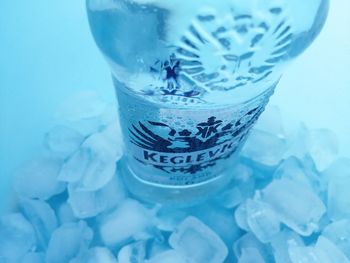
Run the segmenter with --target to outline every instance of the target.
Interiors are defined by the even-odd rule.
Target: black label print
[[[264,105],[251,110],[245,114],[238,120],[227,123],[214,116],[209,117],[206,121],[197,123],[194,129],[178,129],[165,123],[149,121],[145,122],[140,122],[129,129],[131,143],[137,148],[132,151],[136,160],[146,165],[150,165],[167,173],[174,173],[179,172],[187,174],[194,174],[215,165],[217,160],[228,158],[237,150],[250,128],[257,119],[263,110]],[[158,129],[166,130],[161,134],[157,133]]]

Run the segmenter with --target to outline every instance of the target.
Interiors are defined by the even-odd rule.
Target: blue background
[[[25,160],[38,153],[41,147],[43,134],[52,124],[55,111],[66,97],[81,90],[94,90],[109,102],[115,99],[108,68],[96,47],[90,34],[85,9],[85,3],[81,0],[66,0],[54,1],[46,0],[24,1],[0,0],[0,201],[0,209],[5,205],[4,196],[9,196],[11,176],[15,168]],[[332,0],[329,18],[323,31],[312,47],[293,63],[284,76],[271,103],[279,106],[286,120],[303,120],[310,128],[331,128],[339,137],[341,155],[350,156],[350,74],[349,70],[350,52],[350,4],[349,0]]]

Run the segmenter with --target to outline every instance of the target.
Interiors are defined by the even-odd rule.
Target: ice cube
[[[260,253],[256,248],[244,248],[243,250],[242,248],[242,253],[238,260],[238,263],[269,263],[265,261],[263,257]]]
[[[233,169],[232,173],[234,177],[231,183],[227,186],[223,192],[216,197],[216,200],[219,205],[228,208],[234,208],[242,202],[249,197],[253,196],[255,189],[255,183],[253,175],[253,172],[251,168],[245,165],[241,164],[237,164]]]
[[[300,247],[304,246],[304,243],[302,239],[294,232],[288,229],[285,229],[282,231],[272,239],[270,244],[271,244],[273,252],[275,263],[291,263],[288,250],[290,246],[294,246],[295,247],[299,246]]]
[[[90,249],[86,252],[74,259],[68,262],[71,263],[117,263],[116,257],[114,256],[110,250],[104,247],[95,247]]]
[[[181,252],[174,250],[169,250],[164,252],[163,252],[150,259],[147,263],[181,263],[196,263],[192,261],[191,261],[184,256]]]
[[[289,135],[286,139],[287,139],[287,150],[285,153],[285,157],[294,156],[298,158],[299,159],[303,159],[308,153],[308,143],[310,139],[310,134],[309,130],[304,123],[300,123],[299,126],[294,133]]]
[[[76,222],[78,219],[75,218],[73,211],[70,205],[66,202],[64,202],[58,207],[57,212],[57,216],[59,220],[59,224],[62,225],[62,224]]]
[[[169,239],[169,243],[172,248],[189,258],[196,262],[217,263],[224,262],[225,258],[227,257],[228,253],[227,247],[217,234],[207,226],[195,217],[190,216],[185,219],[172,234]]]
[[[281,138],[285,137],[285,133],[283,125],[282,118],[280,110],[278,106],[272,105],[269,104],[259,118],[254,128],[273,134],[274,134]]]
[[[113,0],[97,0],[95,1],[90,1],[88,2],[89,6],[89,9],[95,11],[100,11],[107,10],[116,9],[120,8],[121,3],[116,2]]]
[[[70,127],[72,127],[78,131],[85,136],[89,135],[99,130],[103,124],[101,121],[101,117],[107,108],[107,104],[104,100],[100,98],[96,92],[90,91],[83,91],[73,95],[65,100],[60,106],[56,114],[56,118],[61,122]]]
[[[63,158],[67,157],[77,150],[83,141],[84,140],[84,136],[75,130],[69,127],[62,125],[58,125],[51,129],[45,136],[45,144],[47,148],[51,153]]]
[[[241,203],[236,209],[234,213],[234,217],[237,224],[241,229],[248,231],[250,231],[250,229],[247,220],[247,210],[246,203]]]
[[[22,215],[18,213],[13,213],[15,214],[10,214],[0,217],[0,262],[20,262],[22,257],[29,252],[36,248],[36,241],[35,232],[32,226]]]
[[[67,223],[56,229],[53,233],[50,239],[46,255],[46,263],[66,263],[73,259],[81,253],[87,250],[93,237],[93,232],[87,225],[84,221],[81,221],[77,223]]]
[[[215,206],[215,205],[209,202],[205,202],[207,203],[194,207],[188,209],[188,213],[193,216],[197,218],[212,230],[224,241],[227,246],[232,246],[233,242],[241,236],[242,232],[238,227],[236,223],[232,214],[232,210],[230,210]]]
[[[101,213],[116,206],[119,203],[125,198],[126,194],[121,182],[117,176],[114,176],[108,184],[102,188],[94,192],[77,189],[73,184],[68,186],[69,197],[68,202],[71,206],[73,210],[75,217],[80,218],[87,218],[96,216]]]
[[[310,188],[311,189],[315,189],[315,186],[319,184],[319,178],[314,174],[310,171],[309,171],[305,168],[300,160],[293,156],[291,156],[280,164],[276,170],[274,174],[274,178],[279,179],[283,178],[295,181],[296,182],[304,185]]]
[[[80,148],[63,166],[59,176],[59,180],[67,182],[72,182],[76,184],[76,187],[82,190],[95,191],[103,187],[111,180],[115,173],[116,169],[116,162],[121,156],[119,150],[110,144],[110,139],[101,132],[92,135],[84,142]]]
[[[315,248],[317,252],[319,255],[320,261],[318,262],[323,262],[345,263],[349,263],[350,261],[349,260],[342,252],[338,247],[326,238],[322,236],[320,236],[316,244]]]
[[[306,247],[302,246],[300,247],[298,246],[294,247],[294,246],[289,249],[289,256],[292,263],[332,263],[332,261],[324,261],[321,259],[319,257],[316,250],[312,247]]]
[[[125,246],[119,251],[118,256],[118,262],[121,263],[143,263],[145,259],[146,255],[146,245],[144,241],[139,241]]]
[[[332,242],[350,259],[350,220],[348,219],[342,219],[344,220],[337,221],[325,227],[322,232],[322,235],[328,239]]]
[[[263,243],[267,243],[271,241],[273,237],[279,233],[280,229],[280,222],[277,216],[272,208],[267,204],[257,200],[248,199],[246,202],[247,222],[250,229],[259,240]]]
[[[256,261],[259,262],[267,262],[265,263],[273,262],[273,258],[271,250],[269,246],[266,246],[259,241],[252,233],[247,233],[234,243],[233,249],[235,254],[238,259],[243,258],[242,260],[247,260],[241,262],[251,262],[252,258],[251,259],[247,253],[249,251],[257,257],[256,259],[262,260],[264,261]]]
[[[163,206],[156,211],[156,216],[155,220],[157,227],[158,228],[163,231],[171,232],[175,230],[178,225],[188,216],[189,212],[184,209],[176,208],[172,206]]]
[[[246,143],[241,152],[242,156],[249,158],[254,161],[268,166],[274,166],[278,164],[283,158],[287,148],[286,140],[277,136],[277,135],[256,129],[253,129],[250,134],[248,138]]]
[[[21,263],[45,263],[45,255],[42,251],[41,253],[35,252],[29,252],[21,259]]]
[[[328,190],[328,214],[330,219],[335,220],[339,220],[350,216],[350,193],[349,189],[350,185],[350,160],[346,158],[342,158],[333,164],[330,168],[325,171],[325,176],[329,179]]]
[[[55,213],[49,205],[45,201],[35,200],[26,199],[21,201],[20,208],[23,213],[27,219],[31,223],[34,228],[39,246],[42,250],[46,250],[50,238],[52,233],[57,227],[58,223],[57,224],[57,219]]]
[[[338,144],[337,137],[332,131],[325,129],[317,129],[311,131],[308,144],[309,152],[315,163],[316,168],[320,171],[324,170],[334,161],[337,156],[338,152]]]
[[[101,238],[104,244],[108,246],[113,247],[117,246],[128,240],[129,240],[146,231],[152,224],[152,218],[149,211],[138,202],[135,200],[127,199],[119,205],[115,210],[101,219],[99,230]]]
[[[15,189],[20,196],[31,198],[35,198],[39,199],[46,200],[57,194],[62,193],[65,189],[65,184],[61,182],[57,181],[57,178],[63,162],[54,159],[43,157],[39,157],[30,162],[24,166],[17,172],[16,177],[14,184]]]
[[[299,184],[289,179],[282,178],[284,179],[275,180],[264,189],[261,191],[261,200],[269,204],[278,216],[279,220],[298,233],[302,235],[307,236],[311,234],[318,229],[318,223],[323,215],[326,211],[326,209],[319,197],[306,186],[302,184]]]
[[[341,251],[340,249],[336,247],[333,243],[326,238],[322,236],[320,236],[315,246],[313,247],[308,247],[292,246],[289,248],[289,252],[290,258],[293,263],[349,263],[350,261],[346,257]]]

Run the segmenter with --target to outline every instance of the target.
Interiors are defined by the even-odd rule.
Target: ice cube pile
[[[145,203],[134,199],[128,192],[118,176],[118,162],[122,155],[122,142],[115,108],[95,100],[93,94],[85,93],[78,97],[80,101],[63,107],[69,114],[65,121],[52,129],[45,137],[45,152],[18,171],[15,186],[17,201],[11,213],[0,216],[0,263],[41,263],[188,263],[350,263],[350,160],[338,157],[336,137],[328,130],[309,130],[302,124],[293,134],[286,132],[277,108],[269,107],[257,124],[240,156],[240,162],[232,172],[232,182],[214,198],[191,207],[176,207]],[[69,109],[75,105],[79,105],[79,110]]]

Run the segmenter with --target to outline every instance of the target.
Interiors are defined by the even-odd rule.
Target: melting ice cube
[[[295,182],[289,179],[280,179],[274,181],[261,191],[261,200],[270,205],[277,215],[279,220],[291,228],[299,234],[307,236],[309,235],[318,229],[318,223],[322,216],[326,211],[326,209],[320,198],[306,186]]]
[[[227,257],[228,251],[226,246],[219,236],[203,223],[195,217],[190,216],[185,219],[172,234],[169,239],[169,243],[172,248],[188,257],[196,262],[217,263],[224,262],[225,258]]]
[[[45,254],[42,252],[29,252],[21,259],[21,263],[45,263]]]
[[[106,185],[112,178],[115,174],[116,168],[116,162],[121,156],[120,152],[114,145],[110,143],[109,137],[105,136],[103,132],[97,133],[91,136],[84,142],[80,148],[63,166],[59,176],[59,180],[67,182],[75,183],[80,189],[90,191],[95,191]]]
[[[94,247],[83,253],[69,262],[70,263],[117,263],[116,257],[114,256],[110,250],[104,247]]]
[[[146,255],[146,245],[144,241],[139,241],[125,246],[119,251],[118,256],[118,262],[121,263],[143,263],[145,259]]]
[[[77,218],[87,218],[95,216],[107,210],[112,208],[124,199],[126,195],[120,181],[117,176],[113,176],[115,177],[106,185],[102,188],[96,191],[89,191],[77,189],[74,185],[69,185],[68,189],[69,195],[68,203],[70,204],[73,210],[74,214]]]
[[[47,148],[51,153],[51,154],[56,155],[60,157],[65,158],[70,155],[77,150],[83,141],[84,140],[84,136],[75,130],[69,127],[61,125],[56,126],[47,133],[45,137],[45,144]]]
[[[16,190],[20,196],[31,198],[36,198],[46,200],[53,196],[62,192],[65,190],[65,184],[56,180],[62,165],[61,161],[49,158],[43,157],[39,157],[26,165],[18,171],[15,181],[14,185]]]
[[[280,222],[277,216],[272,208],[267,204],[260,201],[248,199],[246,203],[247,221],[249,228],[262,243],[266,243],[272,240],[273,237],[279,233],[280,229]]]
[[[77,223],[67,223],[56,229],[53,233],[50,239],[46,255],[46,263],[64,263],[69,262],[81,253],[87,250],[93,237],[93,232],[87,225],[84,221],[81,221]]]
[[[325,177],[329,180],[328,189],[328,214],[331,219],[335,220],[339,220],[350,216],[350,172],[350,160],[346,158],[340,159],[329,168],[325,172]]]
[[[322,234],[325,237],[333,243],[350,259],[350,220],[348,219],[342,219],[344,220],[337,221],[330,224],[323,229]]]
[[[31,223],[34,228],[40,248],[46,251],[48,243],[52,233],[57,227],[57,219],[55,213],[52,209],[46,202],[38,200],[32,200],[26,199],[28,200],[23,200],[20,204],[20,208],[25,216]]]
[[[181,263],[194,263],[196,262],[191,261],[184,256],[181,252],[174,250],[170,250],[160,253],[154,257],[149,260],[148,263]]]
[[[36,248],[36,241],[35,232],[32,226],[22,215],[18,213],[13,214],[5,215],[0,218],[0,262],[20,262],[21,258],[26,254]]]
[[[120,245],[121,243],[134,237],[140,233],[146,231],[148,227],[152,224],[150,214],[148,210],[138,202],[134,200],[128,199],[123,202],[112,212],[101,219],[100,225],[99,229],[101,238],[105,245],[112,247]]]
[[[309,149],[309,153],[313,159],[315,163],[316,167],[319,171],[322,171],[328,167],[335,159],[338,153],[338,144],[337,137],[332,131],[325,129],[318,129],[310,131],[309,143],[308,141]]]
[[[245,145],[242,150],[242,155],[252,160],[265,165],[270,166],[274,166],[278,164],[283,158],[287,148],[286,140],[277,136],[277,135],[256,129],[253,129],[250,134]]]

